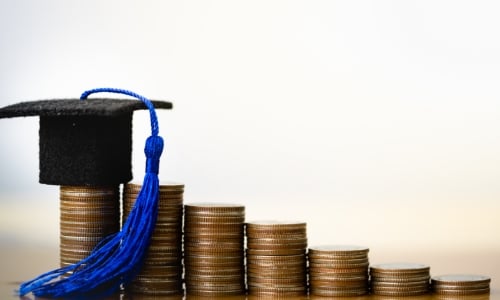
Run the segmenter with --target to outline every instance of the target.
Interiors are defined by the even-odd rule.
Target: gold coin
[[[375,282],[371,281],[370,283],[372,288],[375,289],[420,289],[425,288],[423,289],[428,289],[430,285],[428,281],[414,282],[400,282],[396,283],[384,282]]]
[[[83,201],[79,201],[60,199],[60,210],[69,210],[73,209],[74,210],[97,209],[114,210],[119,208],[119,202],[114,199],[104,199],[99,201],[84,199]]]
[[[233,258],[226,260],[222,256],[215,259],[210,259],[204,260],[198,259],[194,259],[190,257],[184,257],[184,263],[189,269],[198,270],[195,268],[212,268],[210,269],[221,267],[225,267],[229,269],[241,269],[244,265],[244,260],[241,258]]]
[[[216,282],[204,281],[196,282],[196,284],[192,284],[188,282],[186,283],[186,287],[202,288],[202,289],[215,291],[216,290],[236,290],[244,288],[244,284],[242,279],[241,282],[230,282],[232,283]]]
[[[306,262],[299,261],[297,262],[271,262],[273,261],[256,263],[255,262],[247,260],[247,266],[250,268],[257,269],[261,268],[262,269],[267,269],[270,271],[277,269],[285,269],[283,270],[294,268],[306,268]]]
[[[353,264],[355,263],[349,264],[334,263],[328,264],[322,263],[318,263],[310,261],[309,265],[310,265],[311,268],[321,268],[326,269],[324,268],[333,269],[353,269],[364,268],[368,268],[369,264],[368,262],[359,263]]]
[[[369,263],[369,262],[368,258],[358,258],[348,259],[328,258],[320,258],[314,257],[314,258],[309,255],[308,256],[310,261],[316,263],[314,264],[337,265],[355,265],[364,264],[362,265]]]
[[[392,286],[385,286],[375,285],[371,284],[371,290],[374,291],[428,291],[429,289],[429,284],[424,284],[408,286],[402,286],[398,285]]]
[[[323,245],[319,246],[309,247],[309,255],[323,255],[340,256],[344,257],[345,256],[365,256],[369,253],[369,248],[363,246],[347,245]]]
[[[246,227],[247,225],[247,230],[254,232],[268,232],[295,231],[293,230],[301,231],[306,229],[306,223],[299,221],[290,221],[268,220],[268,221],[265,220],[261,221],[257,221],[247,222]]]
[[[491,278],[487,276],[482,275],[464,274],[451,274],[447,275],[433,276],[431,282],[435,285],[440,285],[463,286],[468,286],[472,285],[473,286],[480,285],[484,284],[489,286],[490,281],[491,283]]]
[[[59,240],[61,246],[66,245],[64,246],[75,247],[83,247],[87,245],[93,246],[95,245],[105,238],[105,236],[61,236],[61,234]]]
[[[303,250],[303,254],[304,253],[306,252],[307,244],[294,244],[282,245],[278,244],[270,245],[266,245],[254,244],[248,245],[247,243],[248,249],[257,250],[275,250],[286,249],[290,250],[294,249]]]
[[[303,248],[297,249],[290,249],[284,248],[286,249],[246,249],[247,256],[248,255],[258,255],[271,256],[292,255],[306,254],[306,249],[301,249]]]
[[[302,239],[307,238],[307,234],[305,232],[301,232],[297,233],[298,232],[286,233],[271,233],[267,232],[261,233],[250,232],[246,232],[247,239],[276,239],[280,240],[295,239]]]
[[[70,196],[82,194],[87,196],[104,195],[104,196],[118,194],[119,188],[115,186],[110,187],[100,186],[102,187],[84,186],[60,186],[60,195],[70,195]]]
[[[72,215],[64,214],[60,216],[60,223],[64,224],[77,223],[82,223],[87,224],[94,227],[102,225],[113,224],[119,224],[119,214],[110,213],[109,214],[93,215]]]
[[[308,271],[304,268],[289,268],[284,270],[282,269],[255,268],[254,267],[248,268],[247,266],[247,275],[249,278],[256,277],[270,277],[275,278],[288,277],[292,277],[301,276],[307,272]]]
[[[187,232],[196,232],[201,229],[205,231],[209,231],[221,233],[226,232],[234,232],[241,233],[243,237],[243,228],[242,224],[227,224],[229,225],[221,224],[214,224],[210,223],[204,224],[191,223],[187,220],[184,225],[184,231]]]
[[[316,280],[314,279],[309,281],[310,286],[321,287],[344,288],[364,288],[368,289],[369,285],[367,280],[355,281],[341,281],[333,280],[335,281]]]
[[[307,286],[291,287],[287,288],[269,287],[259,287],[249,286],[248,291],[250,295],[259,296],[273,296],[290,297],[305,296],[307,292]]]
[[[307,237],[303,237],[301,238],[255,238],[247,239],[248,243],[259,245],[261,244],[266,245],[272,245],[279,244],[277,245],[288,244],[307,244]]]
[[[340,289],[317,287],[311,287],[310,290],[311,295],[315,296],[328,297],[349,297],[350,300],[354,296],[362,296],[368,294],[368,289],[366,288],[352,289],[338,290]]]
[[[401,276],[401,275],[390,277],[381,277],[375,276],[371,273],[371,280],[372,284],[393,284],[391,283],[398,285],[408,285],[412,283],[420,282],[424,282],[429,283],[429,280],[423,280],[424,278],[428,278],[427,275],[409,276],[411,277],[405,276]]]
[[[182,275],[183,271],[182,265],[173,265],[169,266],[161,265],[142,265],[139,274],[136,276],[158,280],[161,278],[165,279],[168,278],[176,278]]]
[[[82,220],[60,220],[60,225],[63,226],[70,228],[80,227],[92,229],[90,228],[100,228],[104,226],[118,226],[119,222],[118,221],[114,219],[106,220],[100,220],[96,222],[90,222],[85,219],[80,219]]]
[[[319,267],[315,266],[315,267],[310,266],[310,273],[313,274],[368,274],[368,267],[348,268],[329,268]]]
[[[235,213],[240,213],[238,214],[244,213],[245,209],[244,205],[229,203],[216,203],[206,202],[204,203],[194,203],[186,204],[185,207],[187,213],[191,214],[218,213],[223,213],[221,214],[228,213],[228,214]]]
[[[61,229],[59,233],[63,236],[88,236],[101,237],[101,238],[113,233],[117,232],[117,230],[105,230],[101,229],[101,231],[90,231],[83,229],[77,230],[73,230]]]
[[[209,215],[192,215],[188,217],[191,221],[195,222],[204,223],[236,223],[240,224],[240,223],[244,224],[245,217],[244,215],[232,216],[214,216],[207,214]]]
[[[235,274],[239,274],[243,273],[244,274],[245,269],[240,266],[236,266],[238,267],[226,268],[193,268],[189,270],[190,276],[222,276],[234,276]]]
[[[476,295],[489,294],[490,292],[490,288],[488,287],[486,288],[470,289],[462,290],[450,289],[446,289],[434,290],[434,293],[439,295],[458,296],[467,296]]]
[[[186,267],[186,272],[188,272],[188,269],[194,269],[202,267],[209,268],[238,268],[243,267],[243,259],[230,261],[224,260],[221,258],[218,260],[198,260],[184,257],[184,264]]]
[[[237,289],[230,289],[222,288],[214,290],[213,289],[207,290],[209,289],[198,288],[195,286],[186,286],[186,289],[187,299],[192,299],[191,296],[200,296],[206,299],[206,297],[218,297],[216,298],[223,296],[241,296],[245,294],[245,288],[241,287]]]
[[[158,299],[155,297],[160,296],[164,299],[177,299],[181,300],[183,292],[182,284],[177,284],[170,286],[164,286],[159,288],[154,286],[145,285],[132,283],[126,286],[126,294],[141,294],[140,299],[148,299],[143,296],[146,295],[155,295],[153,299]],[[177,296],[181,298],[170,298],[170,296]],[[169,298],[164,298],[166,296]]]
[[[254,262],[264,262],[269,261],[274,263],[275,262],[305,262],[307,258],[306,254],[290,255],[279,256],[265,255],[258,255],[248,254],[247,256],[247,260]]]
[[[424,264],[410,263],[388,263],[384,264],[371,265],[370,269],[370,273],[378,274],[376,273],[394,275],[397,274],[413,274],[417,273],[418,274],[425,273],[429,272],[430,268],[429,266]]]
[[[187,243],[187,246],[191,248],[204,249],[220,248],[225,249],[234,249],[243,250],[244,243],[239,241],[235,242],[230,241],[228,242],[216,241],[218,242],[210,241],[194,241],[196,242],[191,242]]]
[[[245,273],[242,270],[238,273],[227,275],[223,275],[215,274],[217,275],[212,274],[208,275],[202,274],[189,274],[188,281],[192,284],[198,283],[201,282],[205,283],[206,282],[210,282],[216,284],[241,284],[244,280]]]

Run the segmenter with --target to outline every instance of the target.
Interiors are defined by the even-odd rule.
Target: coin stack
[[[184,245],[185,283],[187,295],[216,297],[245,294],[244,239],[245,206],[236,204],[204,203],[185,205]]]
[[[311,295],[334,297],[339,296],[343,297],[352,296],[359,296],[367,294],[369,289],[368,274],[368,268],[369,264],[368,255],[369,249],[365,247],[344,245],[329,245],[309,248],[309,282]]]
[[[183,199],[184,185],[176,183],[166,182],[160,184],[159,189],[158,215],[156,224],[153,232],[148,250],[142,268],[131,283],[126,289],[127,291],[135,294],[160,295],[174,295],[183,294],[182,279],[183,270],[182,261],[182,233]],[[142,186],[138,184],[129,183],[124,186],[123,207],[123,222],[131,211]]]
[[[429,265],[410,263],[390,263],[384,264],[374,265],[370,267],[371,287],[371,292],[376,295],[389,296],[414,296],[426,294],[429,290],[430,269]]]
[[[111,234],[119,231],[120,213],[120,195],[118,187],[88,187],[60,186],[60,265],[63,267],[76,263],[88,256],[96,245],[105,237]]]
[[[432,277],[431,282],[432,289],[434,293],[439,295],[446,296],[463,296],[478,295],[489,294],[490,290],[490,283],[491,279],[489,277],[481,275],[475,275],[458,274],[454,275],[448,275],[436,276]]]
[[[246,224],[247,246],[247,282],[249,295],[255,296],[284,297],[303,296],[307,294],[307,242],[306,223],[298,222],[260,221],[262,222],[250,222]]]

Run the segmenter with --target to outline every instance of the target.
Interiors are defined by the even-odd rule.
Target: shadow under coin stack
[[[185,205],[184,242],[185,286],[188,295],[213,297],[239,295],[245,295],[244,232],[245,206],[234,204],[200,203]]]
[[[439,295],[443,298],[447,297],[452,298],[461,296],[482,295],[486,295],[490,293],[490,277],[478,275],[455,274],[457,275],[451,275],[433,276],[431,280],[432,289],[435,294]]]
[[[303,296],[307,294],[307,259],[306,255],[307,247],[307,242],[306,223],[300,222],[286,222],[264,221],[262,222],[251,222],[246,224],[247,246],[247,282],[249,295],[255,296],[284,297]]]
[[[409,263],[390,263],[386,264],[381,264],[370,266],[371,286],[371,290],[372,294],[386,296],[414,296],[426,294],[429,290],[430,270],[429,265]]]
[[[156,224],[142,268],[130,285],[126,287],[126,291],[137,294],[160,295],[176,295],[183,294],[182,279],[183,268],[182,265],[182,233],[183,199],[184,185],[175,183],[160,183],[159,190],[158,215]],[[124,222],[131,211],[142,186],[138,184],[129,183],[124,186],[123,209],[123,220]]]
[[[120,196],[118,187],[84,187],[62,186],[60,188],[60,265],[63,267],[76,263],[87,257],[98,243],[105,237],[111,234],[119,231],[120,211],[120,206],[119,202]]]
[[[369,289],[368,272],[369,261],[368,256],[369,249],[365,247],[341,245],[334,245],[330,246],[321,246],[309,248],[309,276],[310,294],[317,296],[336,297],[359,296],[367,294]]]

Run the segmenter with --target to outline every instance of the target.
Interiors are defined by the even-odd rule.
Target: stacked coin
[[[431,282],[433,292],[439,295],[454,296],[463,296],[476,295],[489,294],[490,290],[490,283],[491,279],[489,277],[481,275],[475,275],[457,274],[455,275],[448,275],[436,276],[432,277]]]
[[[250,222],[246,224],[247,246],[247,282],[249,295],[256,296],[285,297],[302,296],[307,294],[307,259],[306,255],[307,247],[307,242],[306,223],[299,222],[260,221],[262,222]]]
[[[237,204],[205,203],[185,205],[184,244],[185,283],[187,295],[216,297],[230,295],[245,295],[244,242],[244,231],[245,207]]]
[[[410,263],[390,263],[384,264],[374,265],[370,267],[371,287],[371,292],[376,295],[389,296],[413,296],[426,294],[429,290],[430,269],[429,265]]]
[[[369,249],[365,247],[344,245],[332,245],[330,246],[321,246],[309,248],[309,282],[311,295],[332,297],[339,296],[359,296],[367,294],[369,289],[368,274],[368,268],[369,264],[368,255]]]
[[[118,187],[88,187],[60,186],[60,261],[61,267],[76,263],[87,257],[96,245],[105,237],[111,234],[119,231],[120,213],[120,196]]]
[[[157,220],[146,256],[144,261],[144,265],[131,284],[127,288],[127,292],[154,295],[174,295],[183,293],[182,280],[183,269],[182,262],[182,234],[183,200],[184,184],[166,182],[159,185],[159,194],[158,213]],[[124,186],[123,209],[123,222],[124,222],[134,206],[137,197],[141,189],[141,185],[137,184],[129,183]]]

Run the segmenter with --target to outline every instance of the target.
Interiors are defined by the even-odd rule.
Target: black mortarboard
[[[61,99],[24,102],[8,106],[0,109],[0,118],[5,118],[27,116],[40,116],[39,145],[39,165],[40,169],[39,178],[40,183],[57,185],[90,186],[117,185],[131,180],[132,118],[133,111],[147,108],[141,101],[125,99]],[[173,104],[163,101],[151,101],[155,108],[171,109]]]

